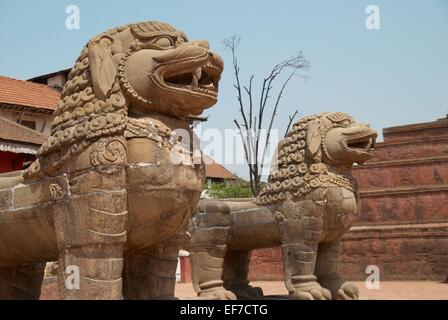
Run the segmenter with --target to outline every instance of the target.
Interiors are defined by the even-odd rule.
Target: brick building
[[[45,142],[50,131],[53,113],[59,101],[59,92],[45,85],[14,79],[8,77],[0,76],[0,173],[8,172],[23,169],[24,166],[34,160],[37,150],[41,144]]]
[[[13,171],[20,170],[29,162],[34,161],[36,152],[40,145],[46,142],[47,138],[42,134],[9,120],[0,117],[0,173],[4,173]]]
[[[448,273],[448,117],[433,122],[414,124],[383,129],[384,141],[376,145],[376,157],[365,165],[354,168],[353,173],[358,183],[360,201],[358,222],[344,238],[343,254],[341,258],[340,272],[349,279],[361,280],[366,278],[366,266],[371,265],[379,266],[381,279],[386,280],[406,279],[411,280],[444,280]],[[282,279],[283,269],[279,248],[253,251],[250,278],[267,280]]]
[[[218,163],[210,157],[204,154],[204,160],[206,164],[205,168],[206,174],[206,184],[209,186],[214,183],[220,183],[231,184],[236,182],[240,180],[240,178],[232,173],[223,166]]]
[[[60,92],[46,85],[0,76],[0,116],[17,123],[44,134],[49,135],[51,128],[51,122],[53,118],[53,113],[57,106],[60,100],[59,96]]]
[[[32,82],[49,86],[58,91],[62,92],[64,86],[68,78],[69,72],[70,74],[71,69],[64,69],[59,71],[47,74],[41,75],[28,79],[29,82]]]

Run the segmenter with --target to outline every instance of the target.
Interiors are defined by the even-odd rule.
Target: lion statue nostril
[[[210,49],[209,42],[206,40],[197,40],[199,41],[195,41],[192,43],[199,45],[201,47],[208,49]]]

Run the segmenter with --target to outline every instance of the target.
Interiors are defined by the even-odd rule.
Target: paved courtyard
[[[380,299],[385,300],[448,300],[448,284],[438,282],[422,281],[386,281],[380,283],[380,289],[367,289],[364,282],[357,281],[353,282],[360,288],[360,299],[367,300],[376,300]],[[282,281],[256,281],[251,283],[252,286],[258,286],[262,288],[265,295],[284,295],[288,293]],[[191,283],[186,283],[176,285],[176,296],[182,298],[191,297],[195,295]]]
[[[367,300],[371,299],[376,300],[428,300],[432,299],[437,300],[448,300],[448,284],[430,281],[385,281],[380,283],[380,290],[367,289],[364,282],[354,282],[360,289],[360,299]],[[263,288],[265,295],[283,295],[288,294],[282,281],[256,281],[251,283],[254,286],[258,286]],[[196,297],[191,283],[180,283],[176,285],[176,296],[182,299]],[[44,285],[43,291],[41,299],[57,299],[56,281],[52,281]]]

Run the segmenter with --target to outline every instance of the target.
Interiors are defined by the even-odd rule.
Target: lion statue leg
[[[227,252],[227,245],[228,227],[216,227],[214,228],[206,228],[196,229],[192,234],[189,246],[190,255],[190,259],[192,266],[192,270],[195,270],[192,275],[193,286],[199,297],[223,300],[236,300],[235,294],[224,288],[223,273],[224,263],[224,259]]]
[[[347,282],[337,273],[337,269],[339,256],[341,245],[341,241],[337,241],[319,244],[316,267],[316,271],[317,279],[321,286],[331,291],[333,299],[344,300],[356,300],[359,296],[359,290],[354,284]]]
[[[90,151],[90,156],[85,161],[81,158],[70,163],[68,178],[70,183],[70,200],[54,204],[53,210],[59,254],[59,269],[58,280],[61,298],[65,299],[88,300],[115,300],[122,299],[122,277],[124,245],[126,240],[127,216],[127,206],[126,175],[124,167],[126,160],[126,152],[125,143],[118,139],[109,138],[96,142]],[[76,283],[76,275],[79,279],[79,287]]]
[[[224,288],[234,293],[238,299],[246,300],[259,299],[263,299],[263,292],[261,288],[257,287],[253,287],[249,285],[248,275],[250,259],[250,251],[231,251],[226,253],[224,260],[223,273]]]
[[[290,298],[302,300],[327,300],[331,299],[331,295],[330,291],[324,288],[318,283],[315,274],[315,267],[318,245],[321,236],[323,223],[321,215],[311,216],[311,212],[315,214],[320,212],[318,205],[313,203],[314,210],[309,211],[310,215],[304,213],[302,218],[289,218],[279,222],[282,235],[282,252],[284,264],[285,284],[289,292]]]
[[[137,252],[126,253],[125,257],[124,272],[123,291],[125,299],[134,300],[167,299],[175,299],[174,295],[176,280],[176,270],[178,262],[178,256],[179,248],[178,241],[172,239],[157,245],[150,249]]]
[[[7,268],[0,268],[0,300],[37,300],[40,298],[42,282],[44,277],[45,263],[34,263],[32,264],[27,264],[15,267]]]
[[[73,199],[69,202],[67,210],[63,211],[61,219],[65,218],[68,223],[65,224],[63,232],[57,232],[58,246],[60,252],[58,277],[59,289],[63,299],[76,300],[115,300],[122,299],[122,277],[124,242],[126,238],[125,223],[126,216],[125,193],[116,191],[109,191],[101,190],[90,196],[84,196]],[[67,282],[71,272],[79,272],[79,287],[71,286]],[[67,221],[78,219],[81,215],[90,216],[93,220],[76,223]]]

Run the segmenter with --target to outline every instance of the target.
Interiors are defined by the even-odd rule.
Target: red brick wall
[[[271,248],[267,249],[254,250],[252,253],[249,276],[249,279],[254,280],[283,280],[283,264],[282,262],[280,248]]]
[[[436,280],[443,281],[448,273],[448,237],[442,238],[435,236],[415,236],[391,238],[380,238],[379,234],[372,238],[356,238],[344,240],[343,253],[341,257],[339,272],[347,278],[354,280],[363,280],[367,277],[365,270],[368,265],[375,265],[379,267],[381,280]]]
[[[183,256],[181,257],[180,257],[181,277],[181,278],[180,282],[185,283],[190,282],[192,281],[191,276],[191,266],[189,256]]]
[[[377,197],[361,198],[361,206],[358,220],[358,224],[367,223],[395,223],[402,222],[411,223],[437,221],[447,220],[448,204],[448,195],[446,191],[441,192],[413,194],[405,194],[393,196],[381,196]]]
[[[432,280],[443,281],[448,273],[448,247],[447,226],[443,231],[429,233],[422,230],[413,230],[407,233],[399,234],[392,237],[383,237],[388,231],[382,230],[366,235],[354,234],[346,237],[343,241],[343,248],[338,271],[347,279],[354,280],[363,280],[367,278],[366,269],[368,265],[375,265],[379,267],[381,280]],[[283,267],[280,248],[253,250],[249,276],[250,280],[283,280]]]

